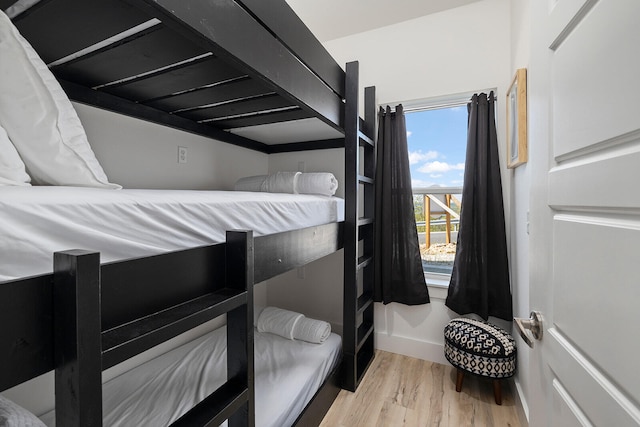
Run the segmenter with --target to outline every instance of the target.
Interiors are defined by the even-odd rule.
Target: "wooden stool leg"
[[[464,377],[464,371],[460,370],[462,369],[457,369],[456,387],[456,391],[459,392],[461,391],[463,381]]]
[[[501,381],[497,379],[494,379],[493,382],[494,397],[497,405],[501,405],[502,403],[502,398]]]

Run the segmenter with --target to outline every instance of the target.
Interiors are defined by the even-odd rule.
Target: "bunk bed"
[[[227,382],[171,425],[217,425],[227,418],[230,425],[255,425],[253,285],[344,248],[344,310],[341,366],[328,377],[297,420],[297,425],[317,425],[342,387],[354,391],[373,357],[373,203],[375,96],[373,88],[366,88],[364,120],[359,115],[358,63],[349,63],[343,71],[284,1],[220,0],[215,2],[190,0],[0,0],[0,6],[45,62],[72,100],[266,153],[333,148],[345,148],[345,200],[343,221],[258,236],[251,231],[227,231],[225,241],[155,255],[101,263],[100,253],[70,248],[53,254],[54,272],[0,281],[0,367],[0,392],[54,369],[56,381],[56,417],[60,426],[101,425],[101,371],[213,318],[226,314],[227,358]],[[300,120],[315,121],[327,128],[327,139],[311,140],[303,134],[286,144],[265,143],[254,130],[266,125],[294,123]]]

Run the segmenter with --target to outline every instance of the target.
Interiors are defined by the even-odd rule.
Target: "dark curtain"
[[[494,96],[492,91],[488,97],[484,93],[474,95],[468,106],[468,132],[466,158],[462,196],[462,204],[456,254],[446,301],[448,307],[459,314],[475,313],[485,319],[492,316],[511,321],[513,317],[507,254],[504,212],[495,121]]]
[[[416,226],[408,154],[406,128],[403,106],[399,105],[393,113],[387,105],[386,111],[380,107],[375,182],[375,246],[374,251],[375,269],[374,301],[385,303],[397,302],[409,305],[424,304],[430,302],[423,271]]]

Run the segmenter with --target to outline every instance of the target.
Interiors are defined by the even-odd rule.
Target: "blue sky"
[[[457,107],[406,113],[407,136],[412,183],[413,188],[436,185],[445,186],[462,186],[466,146],[467,122],[467,110],[465,105]]]

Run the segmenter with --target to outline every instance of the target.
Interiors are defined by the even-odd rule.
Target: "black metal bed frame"
[[[373,330],[372,273],[375,94],[373,87],[365,89],[365,121],[358,116],[358,63],[348,63],[345,74],[283,0],[218,0],[214,2],[191,0],[42,0],[11,19],[48,64],[71,99],[266,153],[345,147],[345,222],[331,224],[253,238],[250,231],[228,232],[226,243],[100,265],[99,254],[75,250],[55,254],[54,273],[0,283],[0,367],[0,391],[55,369],[57,426],[101,426],[101,371],[224,313],[228,316],[228,382],[177,421],[174,425],[215,425],[228,418],[231,426],[254,424],[252,289],[255,284],[344,248],[345,260],[343,366],[329,377],[297,421],[298,426],[319,424],[341,387],[354,391],[373,358]],[[316,117],[344,134],[344,138],[270,146],[229,132],[236,127]],[[6,9],[17,1],[0,0],[0,9]]]

